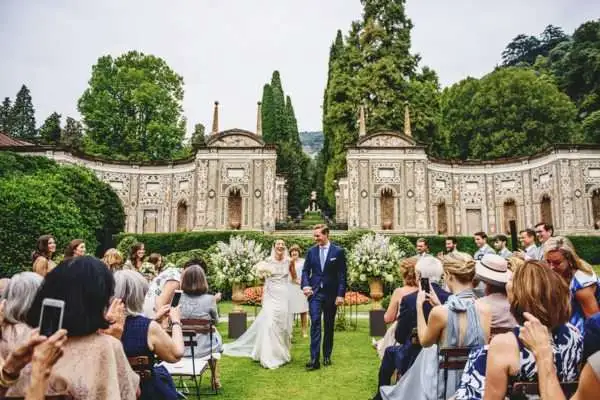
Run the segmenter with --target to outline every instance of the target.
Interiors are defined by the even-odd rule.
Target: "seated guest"
[[[112,272],[122,269],[123,263],[123,257],[120,252],[120,251],[114,248],[109,248],[104,254],[102,260]]]
[[[473,289],[473,281],[475,274],[475,261],[444,263],[444,279],[452,294],[443,306],[432,286],[428,294],[421,288],[417,295],[417,327],[419,342],[425,349],[420,352],[411,368],[399,380],[395,386],[382,386],[380,392],[383,399],[408,399],[415,400],[436,397],[448,398],[454,393],[460,380],[460,371],[448,371],[445,386],[442,381],[445,377],[438,367],[438,347],[480,347],[487,343],[490,332],[491,315],[488,305],[477,301]],[[427,320],[425,319],[424,302],[429,302],[433,307]],[[446,392],[441,391],[446,387]]]
[[[408,370],[421,350],[421,345],[411,340],[411,334],[417,326],[417,312],[416,308],[417,292],[413,292],[405,295],[400,299],[399,311],[394,331],[394,338],[398,345],[388,346],[385,350],[379,372],[379,387],[389,385],[395,370],[401,376]],[[445,303],[450,294],[438,286],[444,270],[442,264],[438,259],[431,257],[424,257],[419,259],[414,268],[414,283],[417,287],[417,277],[428,278],[433,289],[442,303]],[[427,301],[423,306],[426,320],[432,307]],[[408,271],[415,258],[403,260],[403,264]],[[373,399],[382,399],[379,390]]]
[[[181,273],[180,269],[171,264],[165,267],[151,282],[145,299],[144,308],[144,314],[148,317],[153,318],[156,312],[166,305],[170,303],[176,289],[179,290],[180,286]]]
[[[561,388],[554,359],[553,349],[551,345],[551,336],[547,328],[539,320],[529,313],[524,313],[524,316],[527,320],[520,332],[519,338],[531,352],[535,358],[538,371],[538,375],[540,398],[545,399],[562,400],[566,400]],[[584,366],[580,376],[577,390],[571,400],[584,400],[597,398],[600,391],[600,350],[590,355]]]
[[[510,329],[515,327],[517,323],[510,311],[510,305],[507,298],[506,285],[509,275],[507,267],[507,261],[499,255],[487,254],[481,260],[476,263],[476,279],[485,284],[485,296],[479,300],[489,305],[491,313],[491,328],[505,328]]]
[[[544,263],[537,261],[527,261],[524,266],[518,268],[507,284],[507,289],[511,312],[519,324],[525,323],[524,312],[529,313],[539,319],[552,333],[552,349],[555,360],[559,360],[556,371],[561,381],[576,380],[582,353],[582,337],[578,330],[568,322],[570,311],[568,286],[559,275],[550,270]],[[524,381],[534,381],[537,374],[535,358],[519,339],[520,327],[517,327],[511,332],[494,336],[490,345],[471,353],[463,374],[455,399],[472,399],[501,400],[505,398],[509,380]]]
[[[55,365],[49,380],[49,389],[55,389],[53,382],[62,381],[67,383],[67,392],[74,399],[118,399],[135,400],[140,379],[129,364],[120,341],[111,336],[98,333],[98,329],[105,329],[110,326],[105,317],[105,312],[109,305],[109,301],[114,292],[114,282],[113,275],[100,260],[86,255],[59,264],[45,279],[37,293],[27,316],[28,325],[38,327],[43,299],[50,298],[65,301],[63,327],[68,331],[68,338],[63,347],[63,356]],[[10,396],[23,396],[29,385],[31,371],[23,370],[20,381],[8,391]]]
[[[388,328],[384,337],[376,343],[378,353],[381,359],[383,358],[385,349],[390,346],[396,344],[395,335],[396,325],[397,327],[396,321],[398,317],[399,307],[402,298],[406,295],[416,292],[418,288],[416,280],[415,269],[416,264],[419,258],[415,257],[403,259],[400,265],[400,272],[402,276],[403,286],[395,289],[390,300],[388,307],[384,316],[384,321],[388,324],[393,322],[393,324]]]
[[[11,351],[20,346],[28,340],[32,329],[26,323],[27,314],[35,297],[37,291],[42,283],[43,279],[39,274],[32,272],[22,272],[14,275],[10,281],[3,295],[4,302],[3,319],[1,326],[2,333],[0,341],[0,356],[6,359]]]
[[[147,356],[154,365],[155,358],[172,363],[179,361],[183,355],[184,347],[179,307],[172,309],[168,306],[163,312],[168,312],[172,323],[172,337],[156,322],[142,315],[143,304],[148,287],[147,281],[140,273],[130,270],[115,271],[115,297],[123,299],[127,315],[121,340],[127,357]],[[141,394],[140,400],[161,399],[175,400],[178,398],[174,383],[171,377],[164,366],[154,366],[150,380],[142,380],[140,384]]]
[[[70,259],[74,257],[83,257],[86,253],[86,247],[85,242],[81,239],[73,239],[67,246],[64,253],[64,260]]]
[[[198,265],[191,265],[186,268],[182,274],[181,281],[181,289],[183,292],[180,302],[181,308],[181,315],[183,319],[204,319],[209,318],[213,320],[215,325],[218,323],[219,318],[217,308],[217,302],[214,295],[208,294],[208,285],[205,273],[203,269],[206,265],[203,260],[197,260]],[[194,349],[194,357],[199,358],[204,358],[208,356],[212,353],[220,353],[223,351],[222,346],[223,341],[218,331],[216,329],[212,334],[212,342],[211,342],[209,333],[198,333],[195,338],[197,345]],[[214,371],[213,388],[221,388],[216,358],[210,368]],[[185,357],[191,357],[191,350],[186,347],[185,352]]]
[[[36,250],[32,255],[32,271],[41,275],[44,276],[53,269],[57,265],[51,260],[56,251],[56,239],[50,235],[43,235],[38,238],[36,246]]]
[[[564,237],[559,236],[555,237],[550,237],[545,243],[543,248],[545,261],[549,264],[551,268],[561,276],[570,287],[572,312],[570,322],[577,327],[582,334],[585,334],[584,329],[585,319],[590,317],[600,311],[599,303],[600,301],[600,286],[598,278],[590,265],[578,257],[570,240]]]
[[[506,259],[507,259],[512,256],[512,252],[506,247],[508,239],[506,235],[500,234],[495,237],[494,242],[494,247],[497,252],[498,255]]]

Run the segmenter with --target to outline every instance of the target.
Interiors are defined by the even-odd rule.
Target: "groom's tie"
[[[326,248],[324,247],[320,247],[320,261],[321,269],[323,272],[325,263],[326,257],[326,252],[325,254]]]

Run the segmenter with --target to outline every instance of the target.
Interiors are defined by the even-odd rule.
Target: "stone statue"
[[[316,191],[312,191],[310,197],[309,205],[305,212],[320,212],[320,209],[318,208],[317,201],[317,193]]]

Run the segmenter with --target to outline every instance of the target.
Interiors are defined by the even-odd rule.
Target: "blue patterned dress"
[[[554,359],[559,381],[570,381],[578,378],[578,366],[581,360],[583,345],[582,336],[575,327],[567,323],[555,329],[552,335]],[[487,357],[489,345],[478,350],[471,352],[463,373],[460,384],[455,396],[455,400],[481,400],[484,396]],[[519,381],[535,381],[537,377],[537,368],[533,354],[527,349],[519,339],[520,327],[515,327],[513,333],[517,338],[520,354],[520,367],[518,375],[510,378]]]
[[[596,284],[595,297],[600,305],[600,283],[595,273],[590,275],[580,270],[577,270],[570,283],[572,312],[570,322],[573,325],[583,334],[584,334],[585,315],[581,306],[575,296],[577,291]]]

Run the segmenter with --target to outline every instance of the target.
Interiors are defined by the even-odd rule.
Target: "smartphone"
[[[42,303],[39,326],[40,328],[40,334],[44,336],[49,337],[62,328],[63,317],[64,313],[64,301],[50,298],[45,298]]]
[[[420,278],[421,288],[423,290],[427,293],[430,293],[430,287],[429,278]]]
[[[171,303],[171,307],[174,308],[178,306],[182,294],[182,290],[175,290]]]

